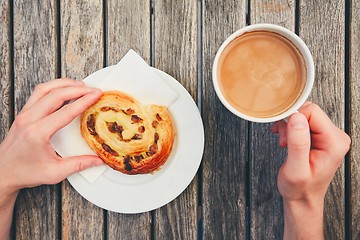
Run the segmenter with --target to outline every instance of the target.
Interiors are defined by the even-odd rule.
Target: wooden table
[[[287,153],[278,146],[277,137],[269,133],[270,124],[255,124],[237,118],[224,108],[216,96],[212,84],[211,69],[216,50],[229,34],[246,25],[263,22],[278,24],[294,31],[307,43],[313,55],[316,68],[316,80],[311,99],[324,109],[336,125],[350,133],[352,138],[352,149],[337,173],[330,187],[326,198],[325,221],[326,239],[360,239],[360,100],[360,0],[320,0],[316,1],[298,0],[289,1],[283,0],[134,0],[20,1],[0,0],[0,123],[0,139],[4,138],[13,120],[37,84],[59,77],[80,79],[97,70],[116,63],[131,48],[135,49],[149,64],[174,76],[190,93],[197,103],[202,115],[206,138],[205,149],[201,166],[193,181],[179,197],[162,208],[142,214],[128,215],[109,212],[93,205],[80,196],[66,180],[56,186],[44,186],[22,190],[15,208],[13,235],[15,239],[281,239],[283,230],[282,201],[276,186],[277,173]]]

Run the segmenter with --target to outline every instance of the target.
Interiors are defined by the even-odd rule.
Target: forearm
[[[14,192],[13,192],[9,194],[2,190],[0,192],[0,239],[10,239],[10,230],[12,221],[13,211],[15,203],[18,193],[18,191]]]
[[[319,240],[324,240],[324,234],[323,211],[324,207],[323,202],[317,203],[312,205],[303,203],[293,202],[288,202],[284,201],[284,240],[310,239]]]
[[[12,221],[14,205],[19,191],[14,185],[14,181],[12,178],[13,174],[9,170],[8,165],[9,167],[9,159],[4,156],[9,156],[6,150],[8,148],[5,141],[0,144],[0,156],[2,157],[0,163],[0,239],[10,239],[10,230]]]

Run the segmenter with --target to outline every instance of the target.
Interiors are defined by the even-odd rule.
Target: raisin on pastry
[[[171,152],[174,143],[175,135],[174,127],[169,113],[166,107],[157,105],[146,105],[142,104],[130,96],[124,93],[116,91],[104,92],[101,97],[80,116],[80,129],[83,137],[91,149],[108,165],[114,169],[130,175],[150,173],[160,168],[167,160]]]

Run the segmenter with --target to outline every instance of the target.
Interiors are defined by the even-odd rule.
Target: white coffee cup
[[[311,92],[313,86],[314,80],[314,64],[312,56],[307,46],[300,37],[299,37],[293,32],[283,27],[277,25],[271,24],[253,24],[240,29],[232,34],[223,42],[218,51],[216,55],[214,60],[212,72],[213,82],[214,88],[218,97],[224,106],[230,111],[237,116],[249,121],[262,123],[269,122],[273,122],[287,118],[294,113],[305,103]],[[262,31],[273,32],[279,34],[289,40],[299,51],[304,59],[306,71],[306,81],[305,86],[300,96],[294,104],[290,108],[278,115],[270,117],[256,117],[250,116],[239,111],[232,106],[226,99],[223,94],[219,85],[218,72],[218,67],[219,59],[224,50],[233,40],[242,35],[254,31]]]

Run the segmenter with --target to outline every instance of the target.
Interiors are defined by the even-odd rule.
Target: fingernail
[[[291,121],[289,123],[291,128],[294,129],[303,129],[307,127],[308,123],[306,117],[301,114],[293,114],[295,115],[291,116]]]
[[[295,123],[291,123],[291,128],[294,129],[302,129],[306,128],[306,124],[303,122],[293,122]]]

